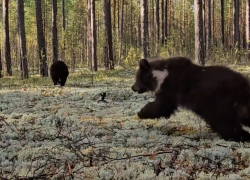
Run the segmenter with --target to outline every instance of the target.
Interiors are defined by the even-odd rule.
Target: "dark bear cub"
[[[51,65],[50,70],[50,74],[52,79],[54,83],[54,85],[61,84],[59,85],[64,86],[66,82],[67,78],[69,74],[67,65],[62,61],[56,61]]]
[[[139,63],[139,68],[136,74],[136,80],[132,88],[132,90],[139,93],[152,92],[155,96],[155,100],[145,105],[137,115],[141,118],[157,118],[164,117],[169,118],[179,106],[191,110],[204,119],[210,126],[214,130],[225,140],[244,141],[250,141],[250,134],[242,129],[242,125],[250,126],[250,86],[248,80],[243,76],[241,74],[222,66],[209,66],[205,67],[194,64],[188,58],[182,57],[173,57],[175,58],[150,60],[142,59]]]

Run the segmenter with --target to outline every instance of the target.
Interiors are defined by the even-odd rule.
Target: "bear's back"
[[[61,74],[61,73],[63,74],[68,75],[69,71],[68,73],[68,68],[66,64],[62,61],[55,61],[51,66],[50,68],[51,74],[56,73]]]

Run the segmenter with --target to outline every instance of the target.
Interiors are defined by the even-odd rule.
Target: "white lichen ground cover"
[[[200,118],[188,111],[181,109],[168,120],[163,118],[159,119],[139,120],[136,114],[146,103],[153,100],[150,94],[139,95],[131,91],[134,75],[134,71],[123,70],[113,74],[91,75],[76,74],[69,77],[66,87],[62,88],[52,86],[52,81],[48,78],[39,82],[31,82],[21,83],[10,79],[0,82],[0,135],[1,139],[0,146],[0,179],[15,179],[56,179],[60,178],[71,179],[135,179],[147,180],[158,179],[250,179],[250,143],[240,143],[224,141],[214,133],[210,129]],[[106,103],[98,101],[102,92],[107,92]]]

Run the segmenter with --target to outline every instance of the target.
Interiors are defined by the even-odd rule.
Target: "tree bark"
[[[53,62],[57,61],[58,59],[58,45],[57,30],[57,0],[52,0],[52,45],[53,49],[52,47],[53,53],[52,58]]]
[[[92,40],[91,39],[92,35],[91,24],[91,0],[87,0],[88,5],[86,6],[88,7],[87,12],[87,51],[88,65],[90,70],[92,70],[92,53],[91,44]]]
[[[247,55],[249,61],[250,59],[250,0],[246,0],[246,39]]]
[[[110,5],[110,0],[102,0],[103,2],[103,9],[104,23],[105,37],[106,41],[105,39],[106,44],[104,48],[104,52],[106,51],[105,55],[106,54],[107,54],[106,59],[104,59],[105,68],[108,69],[114,69],[113,52],[112,35],[111,18],[111,12],[110,8],[111,4]]]
[[[119,14],[117,15],[121,17],[119,18],[118,16],[119,21],[118,21],[119,37],[119,59],[121,59],[122,51],[123,36],[123,32],[124,18],[124,0],[121,0],[120,7],[121,5],[120,10],[120,16]]]
[[[172,8],[172,0],[169,0],[168,3],[169,14],[168,15],[168,29],[169,35],[171,35],[171,31],[172,25],[173,21],[172,23],[172,15],[173,17],[172,13],[173,9]]]
[[[159,43],[160,37],[160,25],[159,10],[159,0],[156,0],[156,8],[155,13],[156,11],[156,30],[157,36],[156,34],[157,38],[157,43]]]
[[[206,24],[207,22],[206,33],[206,56],[209,57],[210,50],[211,46],[211,0],[207,0],[207,9],[206,16],[207,14],[207,19]]]
[[[239,6],[243,7],[241,9],[241,20],[240,25],[241,23],[240,27],[241,25],[241,30],[240,30],[242,35],[241,39],[242,37],[241,49],[246,49],[246,18],[245,14],[246,15],[245,11],[247,10],[245,8],[247,7],[244,7],[245,3],[244,1],[241,1],[241,5]]]
[[[92,71],[97,71],[97,64],[96,47],[96,32],[95,15],[95,0],[88,0],[88,44],[88,57],[89,69]]]
[[[168,29],[167,25],[168,13],[168,0],[165,0],[165,5],[164,3],[165,7],[165,13],[164,26],[165,24],[164,30],[165,28],[164,33],[164,43],[167,44]]]
[[[92,35],[91,39],[92,37],[92,66],[94,71],[97,71],[97,62],[96,47],[96,26],[95,19],[96,21],[95,16],[95,0],[91,0],[91,23]]]
[[[164,4],[164,0],[162,0],[161,5],[161,25],[162,29],[161,36],[161,44],[163,45],[164,44],[165,32],[165,27],[164,23],[165,21],[164,22],[165,17],[168,17],[163,14],[165,14],[164,11],[165,13],[164,9],[165,11]]]
[[[148,5],[147,7],[148,1],[146,0],[141,0],[141,34],[142,50],[142,58],[145,59],[148,57]]]
[[[212,32],[213,30],[212,34],[213,38],[213,46],[217,47],[217,43],[216,30],[216,22],[215,18],[216,4],[216,0],[213,0],[213,6],[212,15],[213,23],[213,27]]]
[[[234,0],[234,47],[239,50],[240,48],[240,36],[239,21],[239,0]]]
[[[35,0],[36,11],[36,15],[37,33],[37,37],[38,49],[38,53],[40,61],[40,73],[43,77],[47,77],[48,75],[47,57],[45,45],[45,40],[43,28],[43,22],[41,6],[41,0]]]
[[[121,0],[121,12],[120,19],[121,17],[120,22],[120,42],[123,37],[123,32],[124,18],[124,0]]]
[[[224,0],[221,0],[221,43],[222,47],[224,47],[225,41],[225,37],[224,32],[225,34],[224,25],[225,25],[224,20]]]
[[[202,9],[202,0],[194,0],[194,6],[195,30],[195,61],[200,64],[203,65],[205,65],[204,54],[204,49],[203,32],[203,21],[202,16],[203,18]]]
[[[3,37],[4,41],[3,56],[3,62],[4,76],[12,76],[11,63],[10,47],[9,30],[9,17],[8,12],[9,14],[8,3],[9,5],[9,0],[3,0],[3,5],[2,3],[3,11]]]
[[[63,38],[63,47],[62,52],[63,50],[62,55],[62,60],[65,60],[65,33],[66,27],[65,12],[65,0],[62,0],[62,20],[63,34],[62,32],[63,36],[62,34]]]
[[[17,0],[17,11],[18,27],[19,45],[20,58],[20,62],[21,78],[27,78],[29,77],[28,68],[27,56],[26,47],[26,39],[25,28],[24,11],[24,4],[23,0]]]

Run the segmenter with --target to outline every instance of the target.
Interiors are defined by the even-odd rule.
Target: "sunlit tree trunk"
[[[231,23],[232,25],[231,20],[231,4],[229,0],[228,5],[228,14],[227,19],[229,20],[227,28],[227,48],[231,49],[232,47],[232,40],[231,35],[232,37],[231,32]]]
[[[186,32],[185,27],[186,29],[185,24],[185,18],[186,20],[185,15],[185,2],[187,1],[183,0],[182,5],[182,28],[181,32],[183,33]],[[185,43],[187,42],[185,42],[187,38],[185,38],[187,37],[183,38],[182,43],[182,48],[185,48],[186,50],[185,45],[186,47]],[[182,34],[181,35],[182,37]]]
[[[221,0],[221,41],[222,47],[224,47],[225,41],[225,37],[224,32],[225,34],[224,25],[225,25],[224,18],[224,0]]]
[[[164,22],[165,17],[164,13],[165,15],[164,1],[165,0],[162,0],[161,5],[161,26],[162,30],[161,35],[161,44],[163,45],[164,44],[165,32],[165,26],[164,24],[165,20]],[[166,16],[167,18],[167,15]]]
[[[88,44],[88,57],[89,69],[92,70],[97,71],[97,64],[96,47],[96,31],[95,14],[95,0],[88,0]]]
[[[172,33],[171,32],[172,24],[172,15],[173,17],[172,12],[173,14],[172,10],[173,12],[172,5],[172,0],[168,0],[168,8],[169,12],[168,17],[168,34]]]
[[[156,33],[157,38],[155,39],[157,39],[157,43],[159,43],[160,37],[160,24],[159,11],[160,7],[159,9],[159,0],[156,0],[156,11],[155,9],[156,17],[156,31],[157,35]]]
[[[115,32],[116,18],[116,12],[115,14],[116,10],[116,1],[118,0],[113,0],[113,22],[114,32]]]
[[[92,38],[91,40],[92,35],[91,24],[91,0],[87,0],[87,4],[88,2],[87,6],[88,10],[87,8],[87,52],[88,64],[90,71],[92,68],[92,53],[91,44]]]
[[[246,0],[246,40],[247,46],[246,44],[247,50],[247,56],[249,61],[250,59],[250,0]]]
[[[123,31],[124,19],[124,0],[121,0],[120,7],[120,18],[117,19],[119,19],[119,23],[120,23],[118,27],[119,31],[119,59],[121,58],[122,52],[123,35]]]
[[[203,32],[203,21],[202,16],[203,18],[202,9],[202,0],[194,0],[194,7],[195,25],[195,61],[200,64],[203,65],[205,65],[204,54],[204,49]]]
[[[241,33],[242,37],[240,39],[242,38],[242,46],[241,44],[242,49],[246,49],[246,36],[245,38],[246,34],[246,23],[245,19],[246,21],[246,16],[244,15],[246,15],[245,11],[246,11],[245,7],[246,3],[242,0],[241,3],[241,25],[240,23]]]
[[[207,51],[206,52],[207,48],[207,43],[206,45],[207,40],[206,37],[207,39],[206,30],[206,24],[207,26],[206,22],[207,24],[206,14],[207,16],[206,11],[206,2],[208,1],[202,0],[202,13],[203,27],[203,36],[204,40],[203,38],[204,46],[204,57],[206,57]]]
[[[63,29],[62,36],[63,40],[62,55],[62,60],[65,60],[65,33],[66,27],[65,12],[65,0],[62,0],[62,25]]]
[[[92,69],[95,71],[97,71],[97,61],[96,46],[96,39],[97,41],[96,32],[96,25],[95,21],[96,23],[95,14],[95,0],[91,0],[92,4],[91,2],[91,23],[92,35],[91,39],[92,37]]]
[[[211,0],[207,0],[206,3],[207,3],[206,20],[207,27],[206,28],[206,52],[207,53],[206,56],[209,57],[210,50],[211,46]]]
[[[8,6],[9,4],[9,0],[3,0],[3,5],[2,3],[3,11],[3,37],[4,41],[3,54],[3,64],[4,76],[12,76],[11,63],[10,47],[9,30],[9,10]]]
[[[216,0],[213,0],[212,14],[213,24],[212,32],[213,42],[213,46],[217,46],[217,42],[216,31],[216,19],[215,15],[216,7]]]
[[[146,0],[141,0],[141,34],[142,50],[142,58],[146,59],[148,56],[148,1]]]
[[[237,60],[241,60],[240,59],[238,56],[238,52],[240,48],[240,36],[239,21],[239,0],[234,0],[234,9],[233,7],[234,13],[234,28],[233,26],[234,30],[234,46]]]
[[[58,59],[58,45],[57,30],[57,0],[52,0],[52,45],[53,49],[52,47],[53,53],[52,58],[53,62],[57,61]]]
[[[166,44],[167,43],[168,29],[167,25],[168,13],[168,0],[165,0],[165,4],[163,5],[165,5],[164,10],[165,8],[165,12],[164,27],[164,43]]]
[[[48,76],[47,56],[46,52],[45,43],[45,38],[43,29],[44,29],[43,25],[42,21],[43,22],[41,6],[41,0],[35,0],[36,12],[36,17],[37,31],[37,35],[38,51],[40,62],[40,74],[44,77]]]
[[[25,29],[24,12],[24,4],[23,0],[17,0],[17,9],[18,29],[19,43],[20,61],[21,78],[27,78],[29,77],[28,68],[27,58],[26,47],[26,38]]]

